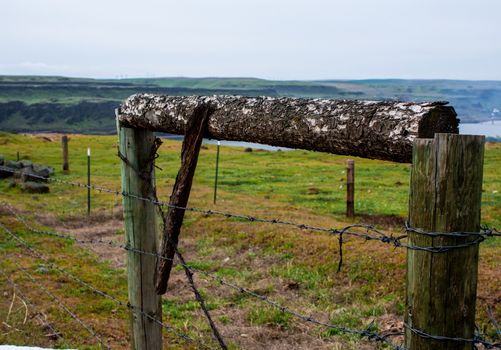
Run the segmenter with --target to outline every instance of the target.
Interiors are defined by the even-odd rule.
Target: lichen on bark
[[[412,142],[416,137],[432,137],[436,132],[458,133],[458,121],[454,109],[445,102],[426,102],[422,103],[389,101],[373,101],[260,97],[224,96],[167,96],[147,94],[136,94],[128,98],[120,107],[118,115],[119,122],[126,126],[143,128],[175,134],[183,134],[189,117],[197,106],[204,104],[210,105],[213,112],[210,117],[206,136],[214,139],[255,142],[269,145],[303,149],[401,162],[411,162]]]

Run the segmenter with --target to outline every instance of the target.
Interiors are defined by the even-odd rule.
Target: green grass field
[[[345,243],[343,269],[337,274],[338,241],[323,234],[270,224],[249,223],[241,220],[187,212],[182,232],[180,247],[192,265],[267,296],[305,314],[353,328],[363,329],[373,320],[380,331],[400,327],[404,308],[405,270],[405,250],[349,238]],[[201,151],[189,206],[288,220],[324,227],[342,227],[354,222],[374,223],[386,231],[400,234],[407,212],[410,165],[356,158],[356,219],[345,219],[345,162],[347,157],[304,151],[269,152],[263,151],[244,152],[242,148],[222,147],[217,205],[212,204],[215,163],[215,145],[209,145]],[[229,290],[196,273],[196,279],[222,333],[232,349],[284,348],[375,349],[374,345],[362,339],[302,322],[235,291]],[[40,293],[16,268],[13,260],[24,267],[64,301],[83,319],[89,322],[113,348],[126,348],[128,340],[127,311],[47,268],[43,261],[30,257],[0,229],[1,269],[17,281],[24,294],[32,298],[52,323],[62,331],[72,347],[97,348],[91,337]],[[8,181],[0,179],[0,200],[10,203],[37,227],[54,229],[83,238],[102,237],[119,241],[123,239],[121,220],[121,198],[112,194],[92,192],[92,216],[86,217],[86,190],[52,183],[50,194],[31,195],[10,187]],[[36,162],[55,166],[57,179],[86,182],[86,148],[92,148],[92,184],[120,190],[120,161],[117,155],[116,136],[70,135],[70,173],[62,173],[60,136],[54,135],[25,136],[2,133],[0,137],[0,153],[7,159],[15,159],[17,153]],[[0,208],[0,221],[58,264],[90,283],[125,301],[127,297],[123,252],[79,245],[31,233],[14,220],[6,210]],[[209,329],[184,279],[183,271],[177,268],[172,278],[172,288],[163,300],[164,320],[181,331],[214,345]],[[1,326],[0,343],[63,346],[63,341],[44,337],[45,330],[31,316],[24,321],[24,307],[18,299],[13,299],[12,289],[0,274],[1,287],[0,318],[8,324]],[[500,239],[491,239],[481,245],[477,315],[478,326],[491,337],[495,335],[486,315],[486,306],[491,305],[498,320],[501,315],[499,280]],[[486,151],[482,205],[482,223],[501,227],[501,177],[497,174],[501,161],[501,144],[487,144]],[[167,201],[179,166],[181,143],[176,141],[164,141],[157,161],[156,180],[160,200]],[[191,347],[170,333],[164,335],[174,349]]]

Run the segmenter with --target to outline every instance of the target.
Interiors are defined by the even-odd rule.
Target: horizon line
[[[6,74],[0,73],[0,77],[36,77],[57,78],[80,79],[103,80],[133,80],[142,79],[146,80],[169,79],[181,79],[192,80],[213,79],[223,79],[232,80],[243,79],[267,81],[290,82],[315,82],[319,83],[324,82],[345,82],[368,81],[460,81],[483,82],[501,82],[501,80],[491,79],[478,79],[426,78],[347,78],[343,79],[333,78],[311,79],[273,79],[248,76],[187,76],[183,75],[175,76],[160,76],[156,77],[138,76],[133,76],[97,77],[80,76],[45,74]]]

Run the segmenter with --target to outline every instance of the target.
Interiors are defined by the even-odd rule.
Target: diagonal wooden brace
[[[170,207],[164,219],[164,228],[162,241],[160,251],[160,255],[165,259],[157,259],[157,265],[155,283],[157,294],[165,294],[167,287],[179,238],[180,231],[183,221],[185,210],[177,207],[186,207],[189,199],[193,178],[196,168],[200,149],[203,138],[206,132],[209,119],[215,108],[208,104],[202,104],[193,110],[186,126],[182,150],[182,155],[181,166],[177,175],[169,203]]]

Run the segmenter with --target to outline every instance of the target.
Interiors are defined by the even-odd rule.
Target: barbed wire
[[[35,312],[35,317],[48,329],[53,332],[47,336],[62,340],[65,347],[69,348],[69,345],[63,336],[63,333],[58,330],[55,326],[48,321],[42,317],[43,314],[30,299],[23,293],[19,287],[5,272],[1,267],[0,269],[0,273],[7,281],[12,287],[15,293],[19,294],[21,299],[29,305]]]
[[[330,329],[333,329],[342,333],[358,335],[367,339],[386,343],[395,350],[406,350],[401,346],[399,346],[388,340],[389,337],[399,336],[404,334],[401,332],[391,332],[387,334],[381,334],[371,331],[372,323],[366,330],[357,330],[321,321],[314,318],[297,312],[277,302],[251,290],[228,281],[216,275],[192,266],[188,263],[184,262],[176,262],[183,267],[205,276],[215,281],[219,284],[252,297],[285,313],[307,322]],[[13,214],[15,218],[31,231],[35,233],[47,234],[61,238],[72,240],[78,243],[87,244],[104,244],[119,248],[139,254],[147,255],[166,260],[174,260],[160,255],[156,253],[148,252],[133,248],[125,244],[100,239],[96,240],[81,240],[69,235],[48,231],[38,230],[29,225],[27,221],[14,211],[12,207],[6,202],[1,203]],[[500,344],[486,341],[480,336],[470,339],[464,340],[464,338],[452,338],[430,335],[418,329],[410,329],[418,335],[423,335],[431,339],[440,340],[461,341],[465,341],[482,344],[488,349],[501,348]],[[432,233],[429,235],[449,235],[446,233]],[[463,233],[451,233],[451,235],[461,234]]]
[[[404,321],[404,326],[412,332],[420,337],[425,339],[429,339],[439,341],[450,341],[466,343],[479,344],[483,345],[488,349],[501,349],[501,343],[493,343],[485,341],[481,335],[477,334],[473,338],[451,337],[441,336],[435,335],[431,335],[417,328],[411,326]]]
[[[14,260],[10,259],[4,254],[4,258],[16,266],[18,271],[21,271],[27,277],[40,289],[52,299],[55,305],[64,311],[83,328],[105,348],[111,350],[111,347],[101,339],[101,338],[93,328],[82,320],[63,303],[38,280],[29,273],[19,263]]]
[[[214,336],[222,350],[226,350],[228,349],[218,329],[212,319],[204,300],[195,283],[193,278],[193,274],[191,270],[186,266],[188,266],[180,252],[176,249],[176,254],[182,265],[189,284],[194,294],[196,300],[199,304],[207,320],[212,331]]]
[[[25,241],[2,224],[0,222],[0,227],[12,237],[38,258],[42,260],[51,268],[58,271],[68,277],[95,293],[111,300],[123,307],[125,307],[138,314],[156,323],[177,336],[187,341],[195,344],[203,348],[213,350],[211,347],[185,334],[178,331],[172,326],[168,325],[147,313],[128,303],[126,303],[111,295],[103,291],[98,289],[92,285],[69,272],[61,268],[43,255],[42,253],[31,246]]]
[[[293,226],[299,229],[323,232],[333,236],[339,236],[340,248],[340,268],[342,261],[342,253],[343,235],[349,235],[361,238],[367,241],[377,241],[408,249],[426,251],[433,253],[441,253],[456,249],[464,248],[481,243],[488,237],[501,236],[500,232],[495,228],[490,229],[486,226],[482,226],[480,232],[428,232],[411,227],[406,221],[404,228],[405,232],[433,237],[443,237],[460,238],[475,237],[475,239],[466,243],[449,246],[433,246],[427,247],[415,246],[401,242],[408,235],[393,236],[393,234],[389,235],[371,225],[361,224],[350,225],[340,229],[320,227],[278,219],[265,219],[252,216],[198,208],[182,207],[159,201],[155,198],[147,198],[94,185],[88,185],[74,182],[35,176],[43,180],[84,188],[88,188],[98,191],[136,199],[149,202],[158,206],[177,209],[209,215],[215,215],[255,222]],[[383,335],[373,332],[369,328],[363,331],[351,329],[316,320],[311,317],[303,315],[294,311],[250,290],[231,283],[205,271],[183,264],[192,271],[205,275],[221,284],[247,294],[268,304],[284,312],[300,318],[304,321],[313,323],[323,327],[332,328],[344,333],[358,334],[371,340],[381,341],[387,343],[394,349],[402,350],[405,349],[389,341],[387,337],[402,335],[401,333],[394,333]],[[75,239],[71,236],[51,233],[62,238],[68,238],[83,243],[95,243],[112,245],[141,254],[151,255],[161,259],[166,258],[155,253],[144,252],[112,241],[94,240],[83,241]],[[480,343],[487,347],[497,347],[497,344],[484,341],[477,337],[468,341],[475,343]],[[435,336],[427,334],[419,330],[415,330],[416,334],[424,334],[430,338]],[[455,341],[454,337],[446,340]],[[366,232],[358,232],[357,228]],[[15,172],[10,168],[8,171]]]
[[[501,233],[495,228],[490,228],[486,225],[482,226],[480,232],[429,232],[411,227],[406,221],[404,224],[404,229],[406,233],[412,233],[434,237],[438,236],[456,238],[465,238],[471,236],[475,237],[475,239],[466,243],[446,246],[430,246],[426,247],[407,244],[402,242],[402,240],[408,238],[407,234],[396,236],[386,233],[372,225],[366,224],[353,224],[340,229],[320,227],[276,218],[272,219],[261,218],[249,215],[238,214],[208,209],[204,209],[192,207],[183,207],[160,201],[155,198],[147,198],[122,191],[114,190],[100,186],[90,185],[53,178],[44,177],[30,174],[30,176],[46,181],[51,181],[62,184],[95,190],[99,192],[107,193],[143,201],[149,202],[158,206],[198,213],[210,215],[222,216],[228,218],[244,220],[250,222],[256,222],[272,224],[292,226],[302,230],[308,230],[326,233],[330,235],[340,237],[340,246],[342,249],[342,236],[347,235],[354,236],[369,241],[377,241],[397,247],[434,253],[444,253],[456,249],[460,249],[481,243],[488,237],[501,236]],[[6,167],[0,166],[0,170],[8,171],[16,174],[16,170]],[[365,232],[352,231],[358,229]]]
[[[491,307],[488,304],[487,309],[487,315],[496,332],[498,338],[501,340],[501,332],[498,324],[494,317]]]
[[[488,225],[481,225],[481,232],[454,231],[450,232],[440,232],[426,231],[416,228],[411,227],[406,221],[405,224],[405,231],[409,232],[430,237],[439,237],[460,238],[464,238],[474,236],[490,237],[497,236],[501,236],[501,233],[493,226],[490,230]]]
[[[344,333],[358,335],[367,338],[368,340],[384,342],[396,350],[406,350],[395,344],[387,338],[404,334],[402,333],[396,333],[380,334],[372,330],[372,325],[364,330],[356,330],[341,326],[320,321],[311,316],[304,315],[284,306],[279,303],[249,289],[227,281],[215,275],[201,269],[196,268],[187,263],[182,263],[176,262],[180,265],[192,271],[205,276],[215,281],[219,284],[228,287],[241,293],[250,296],[275,308],[287,314],[289,314],[304,321],[326,328],[335,330]],[[37,230],[33,228],[23,219],[18,215],[14,215],[22,219],[20,222],[24,224],[26,228],[36,233],[47,234],[61,238],[72,240],[76,242],[92,243],[109,245],[127,250],[139,254],[153,256],[160,259],[173,260],[155,253],[147,252],[133,248],[127,245],[111,241],[97,240],[86,240],[82,241],[71,236],[59,233],[47,231]]]

